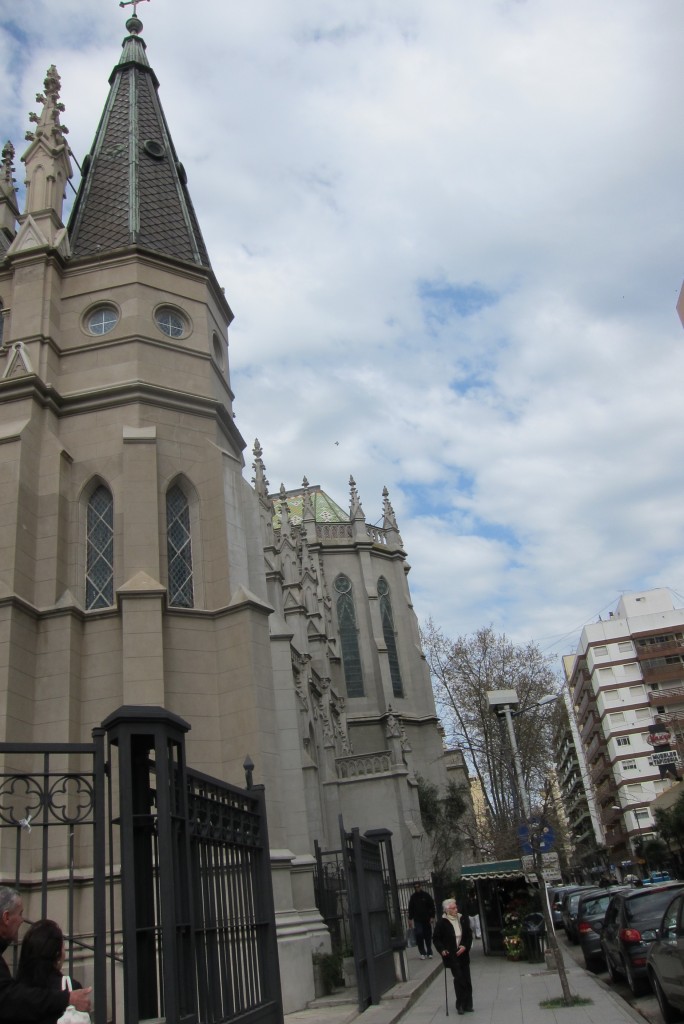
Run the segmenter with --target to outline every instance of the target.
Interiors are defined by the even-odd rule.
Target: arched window
[[[86,609],[95,609],[113,606],[114,601],[113,538],[113,500],[111,492],[103,485],[99,485],[88,500],[86,522]]]
[[[194,608],[192,554],[189,504],[186,496],[177,484],[168,489],[166,501],[167,519],[168,594],[168,599],[171,606],[187,608]]]
[[[404,696],[398,656],[391,604],[389,586],[384,577],[379,577],[377,586],[379,598],[383,635],[387,649],[393,692],[394,697],[400,697]]]
[[[334,582],[334,587],[337,593],[337,617],[340,636],[342,656],[347,694],[348,698],[364,696],[363,678],[351,581],[344,575],[339,575]]]

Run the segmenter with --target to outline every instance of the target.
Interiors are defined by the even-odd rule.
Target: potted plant
[[[522,935],[522,921],[520,915],[515,912],[508,912],[504,917],[503,941],[506,952],[507,959],[512,960],[519,960],[523,957],[525,950],[524,941]]]

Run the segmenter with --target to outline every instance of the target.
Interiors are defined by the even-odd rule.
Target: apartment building
[[[588,769],[587,785],[598,809],[603,837],[611,863],[623,868],[638,862],[639,843],[652,836],[654,823],[651,804],[679,778],[684,736],[684,608],[675,608],[669,589],[654,590],[623,595],[614,611],[583,629],[576,653],[563,660],[573,710]]]

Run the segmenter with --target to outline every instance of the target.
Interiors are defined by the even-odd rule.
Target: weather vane
[[[120,0],[119,5],[122,8],[132,5],[134,10],[134,17],[137,17],[137,5],[142,2],[149,2],[149,0]]]

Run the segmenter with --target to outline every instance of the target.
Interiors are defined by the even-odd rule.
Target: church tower
[[[0,304],[3,330],[0,351],[0,739],[51,743],[87,741],[93,728],[120,705],[161,706],[189,721],[188,762],[196,769],[241,785],[246,753],[255,763],[255,780],[266,784],[281,946],[286,1010],[313,998],[311,952],[328,936],[314,905],[302,776],[291,773],[284,787],[279,754],[288,734],[280,721],[297,699],[294,693],[275,692],[269,636],[269,615],[257,507],[252,489],[242,475],[244,442],[234,422],[228,366],[228,329],[233,315],[213,272],[147,56],[140,18],[127,20],[127,33],[92,148],[86,159],[68,227],[62,222],[65,186],[72,173],[57,70],[50,67],[25,162],[26,208],[18,212],[12,146],[5,146],[0,180]],[[294,854],[288,820],[297,820],[300,834]]]
[[[24,161],[26,189],[22,212],[17,199],[13,146],[4,145],[0,173],[0,741],[87,742],[93,729],[121,705],[161,706],[191,723],[186,756],[192,768],[240,785],[247,753],[266,788],[284,1007],[291,1012],[313,998],[312,954],[331,945],[313,896],[314,841],[330,852],[339,846],[339,814],[347,827],[392,830],[400,879],[427,877],[431,859],[417,801],[420,775],[442,788],[450,775],[407,581],[406,555],[389,494],[384,492],[380,527],[368,524],[353,479],[348,514],[316,486],[270,493],[259,443],[254,446],[254,487],[243,477],[245,444],[235,424],[228,363],[228,331],[233,315],[212,268],[160,99],[137,15],[126,21],[127,33],[92,147],[86,158],[68,226],[64,222],[64,191],[73,173],[56,68],[48,70]]]

